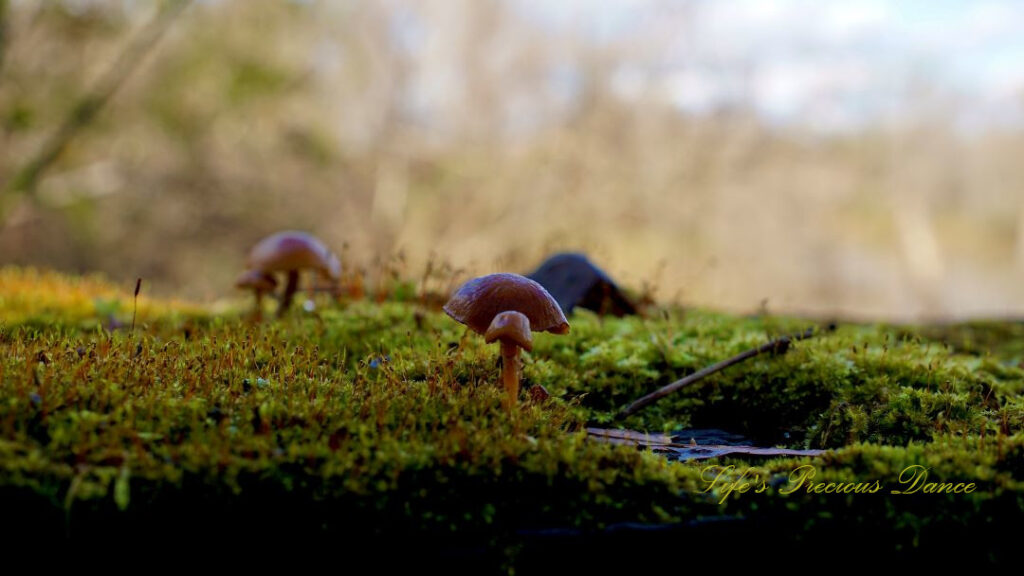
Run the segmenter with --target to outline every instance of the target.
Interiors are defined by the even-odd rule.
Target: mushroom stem
[[[504,386],[506,393],[506,407],[510,410],[516,405],[518,397],[519,385],[519,361],[520,347],[515,343],[502,339],[501,341],[502,373]]]
[[[255,292],[256,304],[255,303],[254,318],[255,322],[262,322],[262,303],[264,291],[256,288]]]
[[[289,270],[287,273],[287,283],[279,305],[278,314],[279,318],[283,316],[290,306],[293,300],[298,288],[299,273],[298,270]]]

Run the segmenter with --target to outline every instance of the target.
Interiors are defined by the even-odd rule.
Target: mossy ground
[[[0,501],[5,534],[52,538],[166,534],[346,537],[349,544],[407,536],[436,549],[491,554],[506,564],[527,563],[536,551],[588,542],[600,553],[661,537],[697,542],[704,536],[747,534],[766,545],[834,546],[830,533],[869,538],[879,554],[928,554],[965,541],[977,559],[1004,560],[1011,546],[1007,529],[1024,519],[1024,327],[1010,322],[922,328],[849,325],[793,345],[786,355],[757,357],[663,400],[623,422],[614,417],[620,407],[659,386],[776,336],[806,328],[807,320],[770,317],[742,318],[698,310],[658,309],[645,318],[601,319],[584,312],[573,315],[568,336],[539,335],[524,362],[524,388],[542,384],[553,396],[540,404],[526,401],[511,415],[502,409],[496,350],[440,312],[422,306],[408,289],[389,301],[322,302],[315,315],[297,310],[282,321],[250,322],[242,305],[217,314],[182,303],[140,300],[136,330],[130,332],[132,297],[98,280],[9,268],[0,271]],[[820,457],[670,462],[656,454],[586,440],[587,425],[656,431],[714,427],[745,435],[761,445],[832,449]],[[876,494],[790,493],[793,469],[810,464],[820,482],[882,484]],[[975,483],[970,494],[898,494],[900,473],[912,464],[927,467],[929,482]],[[747,493],[728,492],[724,481],[741,479],[752,482]],[[708,478],[731,466],[710,491]]]

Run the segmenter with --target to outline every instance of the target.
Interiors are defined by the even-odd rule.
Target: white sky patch
[[[685,3],[660,0],[596,3],[589,0],[515,0],[559,33],[589,34],[595,43],[648,41],[639,14],[656,15],[662,25],[678,31],[657,51],[659,61],[631,61],[615,77],[614,88],[623,98],[636,98],[652,89],[664,94],[683,109],[706,112],[742,101],[774,120],[787,119],[833,124],[864,123],[895,112],[894,107],[911,105],[913,91],[922,88],[962,104],[964,114],[995,120],[1021,118],[1024,105],[1024,1],[1008,0],[691,0]],[[819,112],[828,118],[813,119]]]
[[[707,71],[702,71],[695,69],[684,69],[664,76],[662,88],[669,100],[687,111],[700,113],[712,111],[729,99],[729,87],[723,84],[721,75]]]
[[[824,11],[821,20],[812,23],[840,43],[852,41],[864,35],[874,33],[884,29],[887,22],[891,21],[893,15],[888,5],[883,1],[864,1],[839,4],[831,3],[826,4],[816,3],[818,7]]]

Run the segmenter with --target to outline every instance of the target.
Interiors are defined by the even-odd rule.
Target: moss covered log
[[[869,538],[881,554],[920,558],[959,542],[981,561],[1006,560],[1010,527],[1024,520],[1024,375],[1023,330],[1013,322],[934,327],[848,325],[794,345],[785,355],[762,355],[659,402],[622,422],[614,419],[620,407],[666,383],[767,340],[809,326],[807,320],[770,317],[744,318],[696,310],[662,309],[646,318],[602,319],[577,311],[569,336],[536,338],[534,351],[524,355],[523,389],[542,384],[552,398],[532,403],[525,392],[514,415],[501,408],[500,369],[493,348],[439,312],[412,301],[322,303],[318,313],[297,312],[279,323],[247,322],[244,302],[215,311],[178,302],[141,300],[137,329],[128,330],[132,297],[101,281],[10,268],[0,271],[0,518],[4,536],[88,539],[113,535],[163,537],[175,534],[331,538],[342,536],[355,549],[402,537],[434,552],[455,550],[505,566],[528,566],[550,547],[583,551],[593,563],[638,543],[709,542],[744,534],[761,546],[803,546],[802,550],[835,551],[837,533]],[[725,458],[674,463],[657,454],[587,440],[587,425],[673,433],[689,428],[717,428],[745,436],[761,446],[830,449],[815,458]]]

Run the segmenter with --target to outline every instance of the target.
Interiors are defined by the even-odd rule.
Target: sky
[[[616,87],[625,97],[661,92],[686,111],[701,112],[741,103],[751,104],[768,119],[783,122],[801,120],[825,129],[842,129],[870,121],[912,118],[915,114],[948,113],[946,106],[956,106],[955,122],[966,128],[1024,121],[1024,2],[1000,0],[870,0],[846,1],[824,0],[623,0],[597,3],[589,0],[515,0],[525,14],[557,33],[572,30],[600,42],[613,43],[649,36],[661,26],[660,50],[618,72]]]
[[[525,19],[547,31],[551,39],[577,35],[595,43],[628,47],[635,52],[615,74],[613,87],[624,99],[658,96],[691,113],[707,113],[738,106],[752,108],[770,122],[801,125],[826,130],[856,129],[861,126],[940,119],[967,130],[997,126],[1024,128],[1024,0],[504,0]],[[445,100],[455,79],[428,79],[421,88],[427,100]],[[452,18],[471,0],[433,0]],[[302,0],[309,4],[344,5],[346,0]],[[458,76],[459,58],[451,56],[447,71]],[[64,0],[67,5],[87,4],[93,0]],[[438,31],[439,38],[451,38],[450,30]],[[554,81],[573,82],[570,75]],[[402,30],[415,30],[405,21]]]

